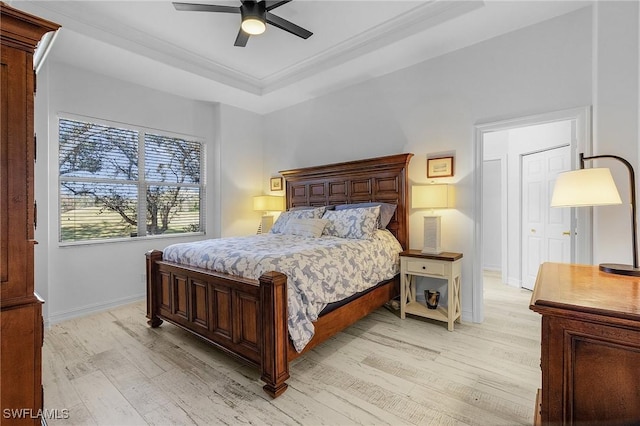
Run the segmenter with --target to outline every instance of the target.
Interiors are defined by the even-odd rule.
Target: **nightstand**
[[[403,320],[407,313],[440,321],[447,322],[449,331],[454,331],[454,321],[460,323],[461,313],[460,287],[461,283],[461,260],[463,255],[459,253],[444,252],[438,255],[424,254],[419,250],[407,250],[400,253],[401,273],[400,313]],[[428,309],[426,305],[416,301],[416,280],[417,276],[436,278],[447,280],[447,307],[439,306],[435,309]]]

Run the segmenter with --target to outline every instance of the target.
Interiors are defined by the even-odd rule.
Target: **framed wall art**
[[[279,191],[283,190],[283,178],[281,177],[274,177],[270,178],[270,190],[273,191]]]
[[[449,157],[431,158],[427,158],[427,177],[430,178],[446,177],[450,177],[454,175],[454,157],[450,156]]]

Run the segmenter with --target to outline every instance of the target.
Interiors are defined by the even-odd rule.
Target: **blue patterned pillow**
[[[296,206],[291,208],[290,207],[289,211],[307,210],[311,210],[318,209],[318,211],[322,211],[319,217],[321,217],[325,210],[330,210],[334,209],[335,206]]]
[[[276,221],[271,228],[270,233],[280,234],[284,233],[285,228],[289,219],[291,218],[302,219],[317,219],[321,218],[325,210],[325,207],[320,207],[316,208],[303,210],[292,210],[281,213]]]
[[[283,232],[283,234],[317,238],[321,236],[325,227],[329,221],[325,219],[307,219],[289,218]]]
[[[368,239],[372,238],[377,228],[380,211],[380,205],[373,207],[367,207],[330,211],[326,211],[322,218],[330,220],[322,234],[344,238],[359,239]]]
[[[365,203],[349,204],[344,204],[336,205],[335,209],[339,210],[358,208],[369,207],[380,205],[380,213],[378,227],[380,229],[385,229],[393,217],[393,216],[398,205],[395,204],[379,202],[369,202]]]

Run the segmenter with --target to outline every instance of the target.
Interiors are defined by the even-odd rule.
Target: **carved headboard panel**
[[[396,237],[404,249],[408,249],[409,237],[409,229],[408,182],[407,175],[408,164],[413,154],[408,153],[403,154],[290,170],[280,171],[286,181],[286,203],[287,209],[299,206],[319,206],[378,201],[396,204],[397,208],[394,216],[387,227]]]

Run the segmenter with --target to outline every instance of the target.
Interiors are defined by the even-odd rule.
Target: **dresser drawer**
[[[432,260],[428,260],[408,259],[406,265],[406,272],[412,274],[421,275],[444,276],[448,276],[451,267],[450,262],[441,262]]]

